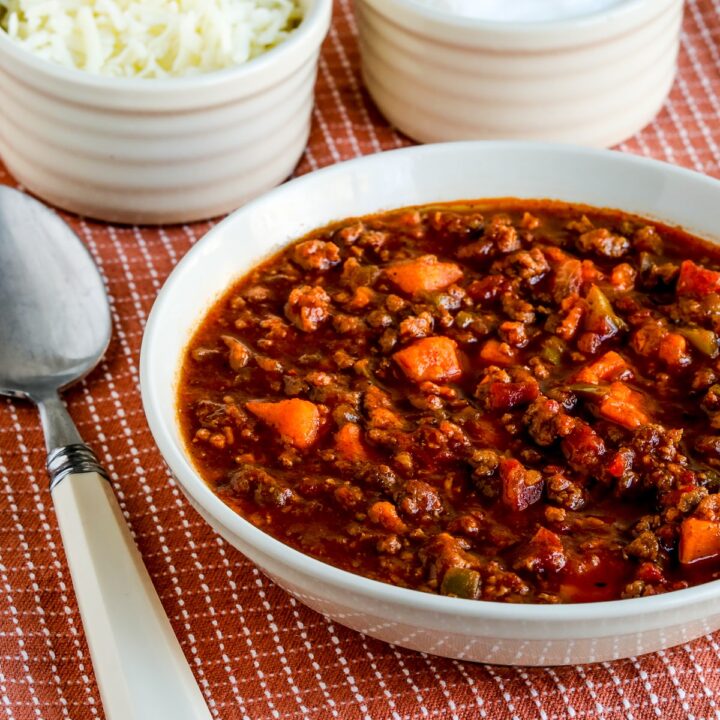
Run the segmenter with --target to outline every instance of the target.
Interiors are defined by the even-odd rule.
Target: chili
[[[684,232],[619,212],[546,201],[498,200],[405,209],[333,224],[300,239],[235,283],[208,313],[189,344],[178,388],[178,412],[189,453],[202,476],[222,499],[253,524],[300,551],[344,569],[395,585],[459,597],[512,602],[584,602],[653,595],[720,577],[720,250]]]

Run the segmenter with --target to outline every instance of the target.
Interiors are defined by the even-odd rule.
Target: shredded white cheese
[[[242,64],[281,43],[303,19],[299,0],[0,0],[0,26],[16,42],[36,55],[58,64],[98,74],[119,77],[155,78],[196,75]]]

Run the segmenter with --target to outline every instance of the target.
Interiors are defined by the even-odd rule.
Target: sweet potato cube
[[[424,381],[443,382],[459,377],[462,371],[455,341],[443,336],[434,336],[421,339],[394,354],[393,358],[409,379],[419,383]]]
[[[672,368],[678,368],[686,366],[691,362],[691,358],[688,353],[687,340],[683,336],[678,333],[668,333],[661,339],[658,350],[658,355],[662,361]]]
[[[517,355],[517,350],[506,343],[491,338],[484,343],[479,355],[480,359],[488,364],[501,366],[509,366],[515,363]]]
[[[694,562],[720,556],[720,522],[690,517],[683,520],[680,530],[679,559],[682,564],[689,564]]]
[[[339,454],[345,459],[353,462],[367,460],[368,454],[362,442],[362,432],[360,427],[354,423],[345,423],[335,435],[335,447]]]
[[[544,484],[542,476],[539,472],[525,468],[518,460],[505,458],[500,461],[499,470],[502,486],[502,502],[511,509],[517,512],[523,511],[533,504],[541,499]]]
[[[602,381],[608,381],[617,379],[625,374],[629,369],[628,365],[625,359],[615,351],[609,351],[594,362],[582,369],[576,376],[576,381],[579,382],[597,385]]]
[[[649,422],[649,418],[643,408],[645,398],[639,393],[634,391],[622,382],[613,382],[608,392],[601,401],[599,407],[600,414],[607,419],[629,429],[634,430]]]
[[[711,293],[720,291],[720,273],[715,271],[710,270],[696,264],[690,260],[684,260],[680,266],[680,271],[676,287],[676,293],[679,295],[689,295],[700,298],[705,296]]]
[[[421,257],[395,263],[386,268],[385,272],[390,281],[406,294],[414,295],[424,292],[430,292],[443,289],[462,278],[463,272],[459,266],[453,263],[439,262],[434,255],[426,255]]]
[[[251,401],[246,404],[247,409],[280,434],[283,439],[300,449],[309,448],[316,440],[320,425],[320,414],[316,405],[309,401],[296,398],[274,402]]]

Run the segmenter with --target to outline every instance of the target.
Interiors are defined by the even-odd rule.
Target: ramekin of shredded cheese
[[[302,20],[302,5],[296,0],[0,0],[1,26],[14,41],[37,56],[65,66],[108,76],[154,78],[177,77],[209,72],[243,64],[286,40]]]
[[[63,208],[103,220],[136,223],[164,223],[196,220],[222,215],[289,177],[305,147],[309,131],[319,50],[329,26],[333,0],[0,0],[0,156],[14,177],[40,197]]]

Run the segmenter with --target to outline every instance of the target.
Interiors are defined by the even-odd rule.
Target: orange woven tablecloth
[[[163,280],[189,247],[209,229],[209,223],[163,229],[117,227],[69,218],[98,261],[111,295],[115,338],[99,370],[66,396],[84,437],[93,446],[110,473],[155,585],[214,714],[223,720],[271,718],[592,718],[720,718],[720,633],[668,651],[631,660],[582,667],[547,669],[501,668],[458,662],[398,649],[343,628],[300,605],[262,576],[245,558],[217,537],[184,500],[154,445],[145,422],[138,389],[138,358],[144,323]],[[47,488],[42,437],[35,411],[28,405],[0,400],[0,718],[86,720],[103,714]],[[688,0],[678,80],[660,117],[620,149],[653,156],[720,177],[720,0]],[[336,0],[334,23],[321,58],[313,132],[299,174],[358,155],[408,144],[380,116],[361,86],[351,0]],[[14,182],[0,163],[0,183]]]

